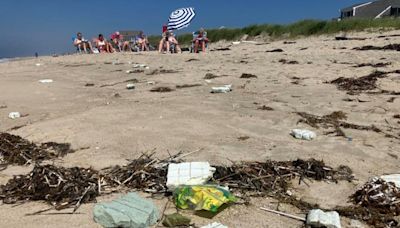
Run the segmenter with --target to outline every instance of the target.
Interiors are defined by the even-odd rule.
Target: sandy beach
[[[146,152],[155,150],[157,157],[163,158],[181,151],[188,152],[199,150],[184,159],[188,161],[207,161],[214,165],[228,165],[234,162],[276,160],[280,161],[315,158],[333,167],[345,165],[352,169],[356,180],[351,183],[342,181],[337,184],[313,181],[309,185],[294,183],[292,191],[298,198],[325,208],[348,205],[348,197],[371,177],[389,173],[398,173],[400,150],[400,120],[393,117],[400,112],[400,97],[395,95],[363,93],[351,95],[328,82],[340,77],[351,78],[365,76],[377,70],[386,72],[400,70],[400,54],[395,51],[357,51],[352,48],[368,45],[382,46],[400,42],[400,37],[377,38],[382,35],[394,35],[394,31],[383,33],[361,33],[347,34],[352,37],[366,37],[366,40],[336,41],[334,36],[323,36],[298,39],[291,43],[281,41],[232,44],[221,42],[210,45],[209,50],[225,47],[231,49],[224,51],[210,51],[206,54],[191,54],[125,53],[60,56],[6,62],[0,64],[0,131],[15,134],[37,143],[52,141],[71,144],[77,151],[50,163],[67,167],[79,166],[100,169],[113,165],[122,165]],[[81,205],[77,214],[25,215],[49,207],[44,202],[29,202],[22,204],[12,205],[0,204],[1,227],[100,227],[92,218],[93,204]],[[302,227],[300,222],[259,210],[260,205],[304,216],[300,210],[290,205],[280,204],[272,198],[253,198],[250,205],[233,205],[210,220],[191,215],[196,225],[204,225],[216,220],[230,227]],[[384,131],[380,133],[365,130],[343,129],[347,138],[324,134],[329,130],[321,128],[317,129],[298,121],[302,118],[295,112],[304,112],[320,116],[329,114],[335,111],[341,111],[347,114],[347,122],[360,125],[374,126]],[[387,77],[378,79],[378,89],[400,92],[400,74],[390,73]],[[0,184],[5,184],[14,175],[28,173],[33,167],[11,166],[0,172]],[[316,139],[308,141],[294,139],[289,133],[294,128],[308,129],[316,132]],[[224,94],[210,94],[211,87],[232,84],[232,91]],[[133,68],[134,64],[146,64],[149,68],[140,73],[125,73]],[[392,63],[383,67],[353,67],[365,63]],[[149,91],[158,86],[173,88],[171,92],[160,93]],[[8,118],[9,112],[19,112],[28,116],[13,120]],[[153,199],[161,211],[167,199]],[[133,79],[137,79],[134,90],[127,90],[126,86]],[[99,202],[114,199],[117,195],[99,197]],[[342,218],[342,227],[350,227],[350,219]],[[257,78],[239,78],[243,73],[254,74]],[[207,81],[203,78],[210,73],[219,77]],[[295,64],[282,64],[282,59],[299,62]],[[52,79],[53,83],[39,83],[40,79]],[[176,88],[186,84],[200,84],[194,87]],[[170,204],[167,211],[175,212],[175,207]],[[273,110],[261,110],[262,106],[269,106]],[[281,48],[284,52],[266,52]],[[247,135],[248,140],[237,140]]]

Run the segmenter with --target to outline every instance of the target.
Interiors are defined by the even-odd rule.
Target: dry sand
[[[365,45],[382,45],[400,42],[400,37],[376,38],[381,34],[361,33],[354,36],[371,38],[364,41],[335,41],[333,37],[315,37],[296,40],[296,44],[285,44],[281,41],[261,45],[245,44],[233,45],[229,51],[217,51],[199,55],[191,54],[161,55],[157,53],[127,54],[78,55],[58,57],[43,57],[0,64],[0,104],[8,107],[0,109],[0,131],[7,131],[36,142],[54,141],[71,143],[74,149],[85,148],[54,162],[60,165],[90,167],[100,169],[111,165],[127,163],[126,159],[136,159],[141,153],[155,149],[158,157],[168,156],[168,152],[203,150],[187,157],[187,161],[208,161],[214,164],[229,164],[234,161],[290,160],[300,158],[322,159],[330,166],[346,165],[352,168],[358,180],[353,183],[341,182],[337,184],[316,182],[310,183],[310,187],[294,184],[294,194],[308,202],[315,202],[326,208],[347,204],[348,197],[370,177],[387,173],[399,173],[400,144],[398,139],[386,138],[383,134],[354,130],[344,130],[353,140],[349,141],[344,138],[324,135],[325,129],[317,129],[298,123],[299,117],[293,112],[305,112],[320,115],[329,114],[334,111],[342,111],[348,114],[348,122],[366,125],[374,125],[396,136],[400,131],[400,119],[394,119],[393,115],[400,114],[400,96],[388,103],[389,95],[349,95],[326,82],[341,77],[357,77],[366,75],[374,71],[373,67],[353,68],[354,64],[365,63],[392,62],[392,65],[379,69],[385,71],[400,69],[400,54],[394,51],[355,51],[350,49]],[[83,205],[76,214],[24,216],[29,213],[48,207],[45,203],[36,202],[19,205],[0,205],[0,215],[1,227],[100,227],[92,219],[92,204]],[[232,206],[210,220],[192,216],[198,226],[217,221],[232,227],[300,227],[302,223],[258,210],[261,205],[276,209],[278,205],[272,198],[253,199],[250,206]],[[314,141],[298,141],[288,134],[292,128],[304,128],[316,131],[318,136]],[[378,80],[379,88],[400,92],[400,76],[392,73],[388,78]],[[29,172],[32,167],[10,167],[0,173],[0,184],[4,184],[12,175]],[[155,93],[148,91],[157,86],[168,86],[173,88],[177,85],[201,83],[199,87],[178,89],[168,93]],[[232,83],[233,91],[226,94],[210,94],[210,87]],[[129,62],[146,64],[151,68],[144,73],[125,73],[133,67]],[[126,90],[124,81],[133,78],[139,80],[134,90]],[[8,119],[8,112],[18,111],[29,116],[14,120]],[[176,70],[176,73],[149,75],[145,74],[155,69]],[[280,210],[296,214],[301,211],[287,205],[279,205]],[[207,83],[203,78],[208,73],[224,76]],[[258,75],[257,79],[239,79],[243,72]],[[296,60],[299,64],[291,65],[279,63],[279,59]],[[273,111],[257,110],[262,105],[273,107]],[[284,49],[283,53],[269,53],[265,52],[277,48]],[[40,84],[39,79],[53,79],[54,83]],[[165,200],[155,200],[160,209],[165,205]],[[100,201],[113,199],[117,196],[100,197]],[[349,219],[342,219],[343,226],[348,227]],[[119,60],[122,65],[104,64]],[[241,141],[237,139],[242,136],[248,136],[249,140]],[[24,126],[16,130],[8,130],[17,126]],[[92,88],[84,85],[88,83],[93,83]],[[101,86],[121,82],[113,86]]]

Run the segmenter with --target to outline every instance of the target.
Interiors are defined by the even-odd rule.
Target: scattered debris
[[[185,162],[187,163],[170,164],[168,165],[167,184],[168,189],[173,190],[182,185],[202,185],[206,183],[210,179],[211,179],[215,171],[215,168],[211,167],[208,162]]]
[[[33,163],[65,156],[69,153],[73,153],[75,151],[70,148],[70,144],[63,143],[61,144],[53,142],[49,142],[38,145],[35,144],[18,136],[6,133],[0,133],[0,164],[4,164],[7,165],[11,164],[22,165]]]
[[[8,107],[7,105],[2,105],[1,104],[0,109],[4,109]]]
[[[267,52],[273,53],[276,52],[284,52],[284,50],[282,49],[274,49],[270,50],[265,51]]]
[[[256,108],[259,110],[272,111],[275,110],[271,107],[264,105],[263,106]]]
[[[176,88],[179,89],[187,88],[196,87],[202,86],[202,84],[184,84],[180,85],[176,85]]]
[[[362,41],[368,39],[366,38],[351,37],[341,36],[337,36],[336,35],[335,40],[339,41],[352,40],[358,40]]]
[[[161,87],[156,87],[150,90],[152,92],[158,92],[162,93],[167,92],[171,92],[175,90],[169,87],[159,86]]]
[[[400,35],[400,34],[395,34],[391,35],[381,35],[376,38],[381,38],[394,37],[399,37]]]
[[[400,174],[393,174],[389,175],[386,175],[380,176],[380,178],[387,182],[389,182],[394,183],[396,187],[400,189]]]
[[[87,83],[86,82],[85,87],[92,87],[96,84],[92,83]]]
[[[296,42],[294,41],[284,41],[283,44],[296,44]]]
[[[370,66],[375,68],[388,66],[392,64],[393,63],[388,62],[386,63],[380,62],[375,64],[371,63],[367,63],[359,64],[355,66],[352,67],[358,68],[363,67]]]
[[[289,60],[284,59],[280,59],[279,62],[283,64],[299,64],[299,62],[294,60],[289,61]]]
[[[309,141],[314,139],[315,137],[316,139],[316,133],[312,131],[299,129],[294,129],[291,131],[291,135],[297,139],[309,140]]]
[[[225,86],[217,87],[212,87],[211,92],[212,93],[227,93],[231,91],[232,91],[232,85],[223,85]]]
[[[400,51],[400,44],[388,44],[390,45],[381,46],[383,47],[369,45],[360,47],[356,47],[352,49],[354,50],[364,51],[369,50],[389,50]]]
[[[126,89],[130,90],[135,89],[135,84],[130,83],[126,85]]]
[[[191,221],[191,219],[178,213],[176,213],[169,215],[165,215],[165,218],[163,222],[161,223],[166,227],[174,227],[189,226]]]
[[[16,119],[21,117],[21,114],[18,112],[10,112],[8,116],[10,119]]]
[[[102,203],[96,204],[93,210],[94,220],[98,223],[104,227],[115,227],[138,228],[144,228],[149,227],[153,225],[158,221],[159,217],[159,213],[157,208],[151,201],[143,199],[135,193],[128,193],[128,194],[120,198],[108,203]]]
[[[246,78],[244,79],[253,78],[259,78],[257,76],[253,74],[244,73],[239,77],[242,78]]]
[[[239,141],[245,141],[251,138],[248,136],[241,136],[237,138]]]
[[[355,192],[350,198],[357,206],[352,206],[339,208],[335,209],[342,215],[354,219],[361,220],[374,227],[398,227],[399,224],[394,217],[400,215],[400,190],[394,183],[388,182],[380,178],[373,178]]]
[[[229,203],[236,202],[236,198],[226,189],[222,187],[218,186],[203,186],[180,186],[175,190],[174,195],[175,203],[178,208],[183,209],[200,210],[204,210],[216,213],[221,206]]]
[[[200,227],[203,228],[228,228],[228,227],[222,224],[217,222],[213,222],[213,223]]]
[[[303,50],[307,50],[308,48],[309,47],[306,47],[298,49],[302,51]]]
[[[326,212],[323,211],[319,209],[310,210],[307,216],[306,224],[312,227],[317,227],[336,228],[341,228],[340,218],[338,213],[336,211]]]
[[[395,114],[393,117],[393,118],[400,119],[400,114]]]
[[[44,84],[47,83],[51,83],[54,81],[51,79],[43,79],[39,80],[39,82]]]

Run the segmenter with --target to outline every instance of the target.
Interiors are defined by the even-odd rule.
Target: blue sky
[[[252,24],[275,23],[286,24],[302,19],[329,19],[339,16],[339,9],[360,2],[360,0],[260,0],[149,0],[142,1],[126,0],[113,1],[109,0],[0,0],[0,33],[2,38],[0,44],[0,57],[31,56],[37,51],[41,55],[73,51],[71,37],[79,31],[88,39],[102,33],[108,36],[114,31],[121,30],[143,30],[148,34],[160,34],[162,24],[166,22],[170,13],[177,8],[191,6],[196,9],[197,16],[191,26],[182,32],[194,31],[200,27],[211,28],[217,28],[221,26],[230,27],[241,27]]]

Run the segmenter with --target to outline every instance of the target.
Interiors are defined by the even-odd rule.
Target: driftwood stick
[[[270,209],[264,207],[260,207],[260,209],[266,211],[277,214],[283,216],[297,220],[304,222],[306,222],[306,219],[302,217],[297,216],[282,212]]]

